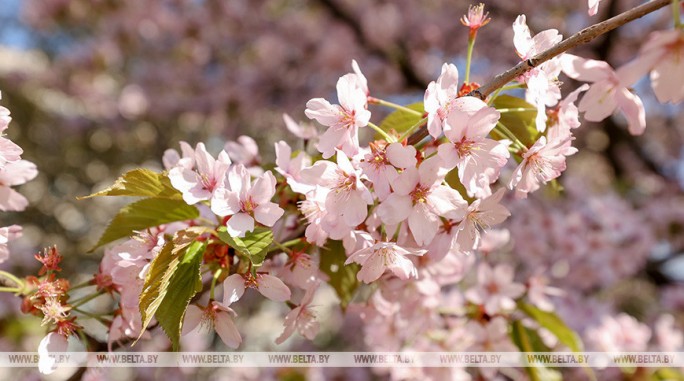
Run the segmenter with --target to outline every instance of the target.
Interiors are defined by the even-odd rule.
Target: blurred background
[[[23,274],[39,268],[31,255],[43,247],[56,243],[65,257],[65,272],[87,275],[96,272],[102,253],[86,254],[121,204],[110,199],[75,199],[111,184],[123,171],[136,167],[161,168],[161,157],[166,148],[178,148],[178,141],[205,142],[216,154],[226,142],[246,134],[258,141],[264,162],[273,158],[273,142],[281,139],[292,140],[282,121],[283,112],[303,121],[306,101],[317,96],[334,100],[336,79],[351,70],[351,59],[356,59],[368,79],[371,95],[405,104],[422,99],[427,84],[436,78],[444,61],[456,64],[463,71],[468,29],[458,22],[471,3],[453,0],[393,1],[347,0],[156,0],[134,1],[100,0],[3,0],[0,6],[0,88],[3,105],[13,112],[8,136],[24,149],[24,158],[35,162],[41,174],[18,190],[30,200],[30,207],[22,213],[1,213],[2,226],[14,223],[24,226],[24,238],[13,247],[11,261],[2,265]],[[620,116],[581,128],[575,144],[581,152],[570,158],[566,177],[592,192],[616,192],[634,208],[650,207],[656,199],[661,212],[653,219],[662,223],[658,255],[648,257],[638,276],[657,287],[672,285],[684,271],[681,259],[684,209],[681,191],[684,180],[684,113],[679,105],[658,105],[646,78],[635,87],[647,109],[647,129],[644,137],[630,137]],[[565,37],[587,26],[641,3],[634,0],[603,0],[597,16],[588,18],[585,3],[560,0],[485,1],[492,22],[478,32],[472,79],[481,83],[518,62],[513,45],[511,23],[523,12],[533,33],[556,27]],[[605,60],[617,67],[633,58],[650,31],[672,27],[670,10],[661,10],[571,52],[578,55]],[[565,95],[577,86],[569,81],[562,86]],[[384,111],[374,111],[373,121],[380,122]],[[0,332],[9,332],[5,323]]]

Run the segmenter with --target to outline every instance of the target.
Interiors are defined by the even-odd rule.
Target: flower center
[[[454,143],[454,146],[457,151],[457,153],[460,158],[463,158],[471,154],[472,150],[476,148],[476,144],[474,141],[468,140],[464,136],[460,142],[458,142]]]
[[[426,203],[427,201],[427,197],[430,193],[430,189],[427,187],[419,184],[410,194],[412,200],[414,205],[418,203]]]

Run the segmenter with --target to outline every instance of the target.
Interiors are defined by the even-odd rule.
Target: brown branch
[[[670,4],[672,0],[654,0],[629,10],[609,19],[586,28],[580,31],[545,51],[538,54],[531,58],[521,62],[512,68],[496,76],[489,82],[485,84],[478,89],[467,94],[467,96],[474,96],[483,100],[490,94],[496,90],[504,86],[526,72],[559,55],[575,47],[585,44],[602,35],[627,23],[653,12]],[[428,135],[427,129],[423,128],[407,139],[409,144],[415,144],[419,142]]]

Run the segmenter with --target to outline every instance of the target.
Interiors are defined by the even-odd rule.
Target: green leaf
[[[356,289],[360,286],[357,276],[360,266],[355,263],[344,265],[347,258],[341,241],[328,240],[326,244],[326,249],[320,250],[320,269],[330,277],[329,283],[334,289],[341,302],[342,309],[345,309],[354,296]]]
[[[543,342],[535,330],[530,329],[524,326],[519,320],[511,321],[511,339],[522,352],[550,352],[550,350]],[[558,371],[545,367],[542,365],[534,364],[536,365],[529,365],[525,368],[532,381],[544,381],[548,380],[553,381],[562,379],[561,375]]]
[[[538,112],[534,111],[508,112],[502,113],[499,121],[504,125],[524,144],[529,147],[537,140],[539,134],[536,128],[535,118]],[[507,108],[522,108],[537,109],[527,102],[523,99],[505,94],[499,96],[493,101],[492,106],[498,109]]]
[[[78,198],[81,199],[103,196],[120,196],[149,197],[175,199],[182,199],[181,192],[172,187],[170,180],[165,174],[155,172],[148,169],[139,168],[130,171],[119,177],[113,185],[108,188],[90,195]]]
[[[253,265],[260,266],[263,262],[268,251],[267,249],[273,241],[273,233],[269,228],[257,227],[253,232],[247,232],[244,237],[231,237],[227,231],[226,227],[222,226],[217,231],[219,237],[222,241],[235,249],[239,253],[249,258]]]
[[[651,381],[684,381],[684,374],[677,370],[670,368],[659,369],[651,375]]]
[[[553,312],[546,312],[530,304],[519,302],[518,308],[534,320],[541,326],[548,330],[557,337],[559,341],[568,347],[571,351],[576,352],[582,351],[583,345],[579,336],[563,322],[561,318]]]
[[[179,349],[179,342],[184,316],[190,301],[203,287],[200,270],[204,252],[206,247],[206,242],[196,241],[188,246],[183,255],[179,254],[180,259],[176,269],[171,276],[164,296],[155,314],[157,320],[171,341],[173,350],[176,351]]]
[[[178,200],[159,198],[148,198],[130,204],[122,208],[110,223],[96,245],[89,251],[91,252],[103,245],[124,237],[130,237],[134,232],[172,222],[191,220],[199,217],[199,212],[196,207],[188,205],[183,200]]]
[[[394,130],[398,133],[402,133],[408,130],[412,126],[419,122],[424,117],[401,110],[396,110],[388,115],[381,123],[379,127],[384,131],[387,132]],[[417,102],[404,107],[420,112],[422,114],[425,112],[423,102]]]
[[[553,312],[544,311],[530,304],[520,301],[518,304],[518,308],[534,320],[542,327],[550,331],[553,335],[557,337],[559,341],[569,348],[572,352],[579,352],[583,351],[583,344],[578,334],[568,327],[558,315]],[[590,380],[596,380],[595,375],[590,367],[584,365],[584,369]]]
[[[142,320],[142,327],[140,337],[144,333],[146,328],[149,324],[167,292],[170,279],[178,264],[178,253],[174,248],[173,241],[167,240],[162,249],[151,262],[145,278],[139,301],[139,308]]]
[[[518,320],[511,322],[511,337],[515,345],[522,350],[526,348],[525,352],[551,352],[550,348],[546,345],[536,331],[525,326]]]
[[[202,289],[200,269],[203,254],[206,247],[206,242],[196,241],[186,245],[177,246],[171,241],[167,241],[161,251],[153,260],[146,276],[140,298],[139,307],[142,319],[141,337],[146,328],[155,316],[165,332],[172,342],[174,350],[177,350],[184,315],[191,298]]]

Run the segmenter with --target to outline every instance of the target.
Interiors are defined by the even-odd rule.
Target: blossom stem
[[[275,241],[272,241],[273,244],[280,249],[289,254],[292,254],[292,250],[287,247],[284,245],[274,240]]]
[[[507,127],[500,122],[497,122],[497,127],[495,127],[495,128],[512,141],[514,145],[515,145],[522,149],[526,149],[526,147]]]
[[[416,129],[421,127],[422,126],[426,123],[428,118],[426,117],[425,117],[412,126],[402,134],[398,141],[401,142],[408,138]]]
[[[680,10],[680,0],[673,0],[672,3],[672,9],[674,21],[674,27],[680,29],[684,26],[683,25],[681,21]]]
[[[393,138],[384,131],[381,128],[374,124],[370,122],[369,121],[368,126],[374,130],[384,138],[386,139],[388,143],[392,143],[395,142],[394,138]]]
[[[4,287],[0,287],[0,292],[21,293],[21,289],[19,288]]]
[[[399,236],[401,227],[403,222],[403,221],[398,224],[394,234],[392,237],[392,241],[394,241],[396,242]]]
[[[86,296],[76,300],[71,303],[72,308],[75,308],[80,306],[102,295],[104,291],[98,291],[98,292]]]
[[[421,116],[422,118],[423,114],[420,111],[414,110],[404,106],[395,103],[380,99],[371,97],[369,97],[369,103],[376,104],[396,109],[396,110],[400,110],[411,114]]]
[[[90,286],[92,286],[91,280],[88,280],[83,282],[69,288],[70,290],[74,290]]]
[[[215,287],[218,280],[223,270],[224,269],[220,268],[218,269],[217,269],[212,278],[212,280],[210,290],[210,300],[214,300]]]
[[[8,272],[0,270],[0,279],[4,277],[12,282],[18,287],[15,287],[21,290],[22,288],[23,290],[24,282],[12,274]]]
[[[78,308],[72,308],[72,312],[73,311],[77,312],[85,316],[89,317],[98,321],[104,324],[105,323],[105,319],[104,319],[99,315],[88,312]]]
[[[470,73],[472,57],[473,50],[476,37],[477,33],[477,29],[473,30],[471,28],[471,32],[469,34],[466,59],[465,78],[464,83],[469,84],[470,82]]]

